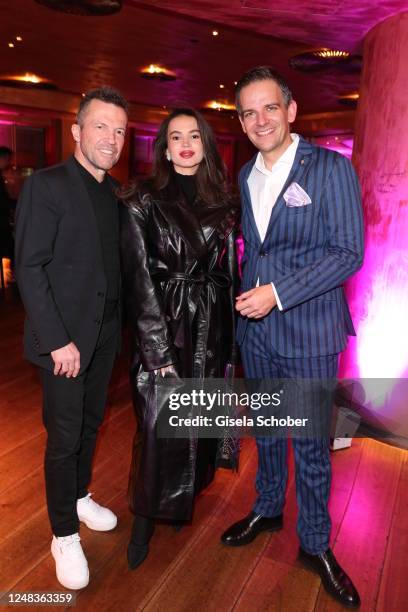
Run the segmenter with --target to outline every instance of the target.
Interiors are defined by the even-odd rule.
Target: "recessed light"
[[[238,81],[234,81],[234,82],[235,87],[238,83]]]
[[[361,71],[362,60],[361,56],[355,55],[351,55],[348,51],[324,48],[307,51],[296,55],[289,59],[289,66],[294,69],[305,72],[316,72],[328,69],[333,69],[349,73]]]
[[[213,36],[218,36],[219,34],[220,33],[216,30],[213,30],[212,33]]]
[[[345,58],[349,57],[350,53],[346,51],[336,50],[324,48],[325,49],[318,50],[314,53],[316,56],[324,58]]]
[[[0,75],[0,84],[3,85],[15,87],[33,87],[45,89],[57,89],[57,86],[48,79],[37,75],[33,73],[27,72],[23,74],[11,75]]]
[[[23,41],[21,40],[23,40],[21,36],[16,36],[16,41],[21,42]]]
[[[157,79],[162,80],[175,80],[177,77],[176,73],[162,66],[154,64],[150,64],[149,66],[145,67],[140,70],[141,75],[145,78]]]
[[[206,102],[205,105],[204,105],[206,109],[231,112],[233,110],[235,110],[235,106],[227,101],[225,100],[213,100]]]
[[[225,87],[224,84],[220,84],[219,87],[219,88],[223,89]]]
[[[356,107],[359,99],[359,93],[356,91],[348,93],[339,96],[338,101],[340,104],[354,108]]]
[[[12,78],[16,81],[17,81],[34,84],[38,84],[47,80],[45,79],[44,79],[32,73],[26,73],[23,75],[17,75],[13,77]]]
[[[14,48],[14,43],[10,42],[8,44],[9,49],[10,48]]]

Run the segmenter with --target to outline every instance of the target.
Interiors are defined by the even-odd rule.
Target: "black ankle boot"
[[[155,525],[154,520],[140,515],[135,515],[133,522],[130,542],[127,549],[127,556],[129,569],[134,570],[146,559],[149,549],[149,542],[153,534]]]

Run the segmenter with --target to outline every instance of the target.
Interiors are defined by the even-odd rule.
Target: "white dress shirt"
[[[292,142],[282,155],[275,163],[270,170],[266,168],[262,154],[259,151],[256,160],[248,179],[248,184],[254,216],[257,227],[261,240],[264,240],[268,227],[273,208],[282,189],[288,177],[294,161],[299,142],[299,136],[296,134],[291,134]],[[283,310],[282,306],[272,281],[272,286],[276,299],[279,310]],[[257,286],[260,284],[258,278]]]

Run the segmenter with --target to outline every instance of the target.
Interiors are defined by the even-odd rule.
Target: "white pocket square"
[[[293,181],[283,195],[287,207],[298,207],[307,205],[311,204],[311,200],[308,194],[304,191],[300,185]]]

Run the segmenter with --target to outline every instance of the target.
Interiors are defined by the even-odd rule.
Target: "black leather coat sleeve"
[[[126,307],[132,330],[134,346],[138,347],[143,367],[145,371],[156,369],[175,363],[177,359],[167,324],[160,296],[152,280],[149,268],[149,250],[148,227],[151,202],[135,202],[130,206],[121,205],[121,235],[122,269],[124,284],[124,292]]]
[[[64,212],[61,206],[51,194],[45,178],[39,172],[26,180],[18,202],[16,214],[16,275],[20,292],[32,330],[38,341],[38,354],[47,354],[68,344],[70,339],[55,301],[47,272],[47,266],[53,259],[54,244],[57,237],[59,224]]]

